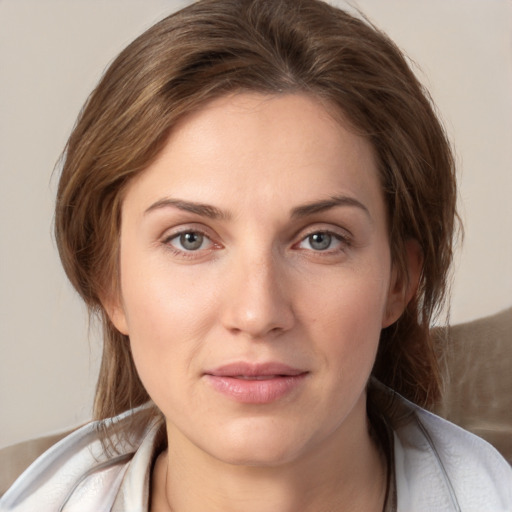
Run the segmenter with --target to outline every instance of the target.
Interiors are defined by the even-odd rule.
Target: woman
[[[429,325],[443,304],[455,224],[455,181],[452,153],[429,99],[393,43],[374,27],[317,0],[203,0],[156,24],[119,55],[89,99],[67,144],[57,200],[56,234],[64,269],[90,309],[103,317],[104,350],[95,403],[96,422],[83,427],[54,447],[28,470],[2,499],[0,510],[141,510],[164,511],[226,510],[327,511],[507,510],[512,507],[512,472],[504,460],[484,442],[423,410],[440,398],[440,374]]]

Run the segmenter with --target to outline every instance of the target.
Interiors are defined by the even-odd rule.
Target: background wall
[[[89,419],[99,354],[99,334],[93,326],[89,332],[86,312],[63,276],[52,235],[52,211],[57,178],[51,173],[83,102],[109,62],[134,37],[164,15],[189,2],[173,0],[0,0],[0,447],[84,422]],[[466,230],[465,243],[457,258],[452,305],[452,322],[463,322],[512,306],[512,2],[507,0],[360,0],[357,5],[395,40],[421,68],[416,71],[430,89],[457,149],[460,178],[460,207]]]

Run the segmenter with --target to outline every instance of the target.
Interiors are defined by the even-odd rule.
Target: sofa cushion
[[[482,437],[495,446],[512,465],[512,307],[497,314],[474,321],[453,326],[445,330],[438,330],[436,334],[449,344],[444,359],[445,385],[442,400],[434,409],[435,413]]]

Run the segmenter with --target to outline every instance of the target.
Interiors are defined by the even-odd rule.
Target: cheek
[[[325,281],[308,293],[304,290],[301,294],[304,298],[301,305],[302,324],[308,332],[308,338],[315,340],[318,349],[322,351],[328,366],[335,365],[344,369],[345,374],[367,367],[371,369],[380,337],[382,319],[386,309],[388,280],[383,272],[377,272],[373,271],[353,273],[341,273]]]
[[[172,266],[166,260],[165,254],[146,255],[127,250],[121,261],[121,285],[124,309],[130,336],[140,335],[145,331],[154,334],[146,341],[158,343],[163,342],[162,335],[166,338],[174,331],[180,331],[183,335],[187,331],[197,329],[200,318],[197,313],[204,310],[205,304],[212,301],[205,287],[204,276],[198,275],[197,269],[190,266]]]
[[[156,399],[159,387],[167,386],[170,379],[177,380],[193,362],[194,356],[210,328],[215,315],[213,310],[214,296],[208,289],[216,289],[208,285],[208,282],[187,266],[170,269],[161,258],[141,258],[133,251],[121,261],[122,267],[121,286],[128,333],[135,363],[144,384],[151,396]]]
[[[296,293],[303,298],[301,309],[309,319],[308,323],[319,329],[337,329],[344,325],[352,325],[355,329],[354,336],[361,330],[373,329],[380,330],[381,322],[387,306],[387,291],[389,282],[385,273],[373,270],[345,271],[343,268],[340,272],[329,275],[315,283],[304,283],[302,291]]]

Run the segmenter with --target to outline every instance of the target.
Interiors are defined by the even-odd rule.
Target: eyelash
[[[211,237],[204,230],[194,228],[190,229],[184,229],[165,237],[161,242],[176,255],[185,258],[196,258],[200,255],[204,255],[205,251],[210,252],[217,249],[222,248],[222,245],[213,241]],[[329,246],[334,240],[337,244],[336,248],[327,247],[324,249],[305,248],[303,249],[317,255],[323,255],[327,256],[342,253],[351,246],[351,237],[329,230],[316,229],[309,232],[302,236],[300,240],[291,246],[295,249],[301,249],[300,245],[308,241],[308,239],[311,246],[311,237],[318,235],[329,236]],[[197,249],[181,249],[175,246],[172,241],[186,235],[199,235],[203,238],[201,246],[204,240],[208,241],[208,247],[203,249],[200,245]]]
[[[315,229],[317,230],[313,230],[301,237],[300,241],[296,243],[293,247],[297,247],[306,242],[316,235],[322,235],[330,237],[330,242],[334,241],[337,242],[337,247],[333,248],[328,247],[324,249],[305,249],[312,252],[316,255],[333,255],[341,253],[351,246],[351,241],[350,237],[330,230]]]
[[[184,258],[196,258],[198,254],[204,254],[205,251],[210,251],[223,247],[219,244],[214,242],[210,236],[205,231],[195,228],[191,229],[184,229],[165,237],[162,241],[163,245],[177,255]],[[199,248],[196,250],[179,249],[172,244],[172,241],[189,234],[201,235],[206,240],[210,243],[208,248]]]

